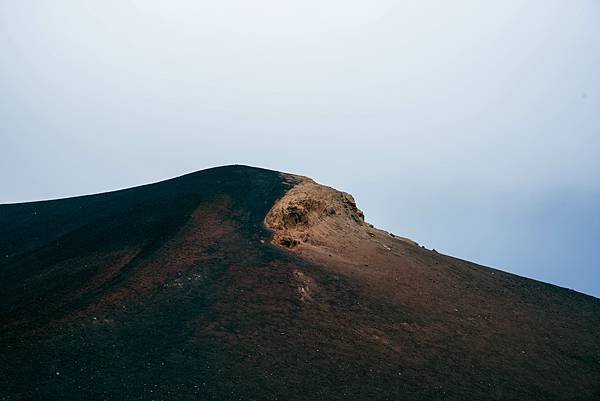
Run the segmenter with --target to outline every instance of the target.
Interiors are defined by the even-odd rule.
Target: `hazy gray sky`
[[[600,4],[599,0],[447,1],[262,0],[178,1],[0,1],[0,202],[18,202],[100,192],[150,182],[217,165],[241,163],[303,174],[354,194],[368,221],[448,254],[600,296]]]

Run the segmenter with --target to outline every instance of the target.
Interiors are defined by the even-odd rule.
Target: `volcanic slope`
[[[109,193],[58,200],[0,206],[0,400],[512,400],[600,400],[600,299],[446,256],[419,246],[414,242],[377,229],[366,223],[352,196],[318,184],[307,178],[244,166],[229,166],[206,170],[159,183]]]

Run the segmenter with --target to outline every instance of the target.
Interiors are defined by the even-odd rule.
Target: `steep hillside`
[[[308,178],[243,166],[229,166],[202,171],[159,183],[115,192],[61,200],[0,206],[0,400],[536,400],[600,400],[600,299],[445,256],[366,223],[352,196],[318,184]]]

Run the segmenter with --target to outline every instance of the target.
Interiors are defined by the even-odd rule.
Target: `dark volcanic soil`
[[[240,165],[202,171],[164,182],[111,193],[52,201],[0,206],[0,400],[506,400],[600,400],[600,300],[565,289],[494,270],[436,253],[367,225],[351,197],[300,177]]]

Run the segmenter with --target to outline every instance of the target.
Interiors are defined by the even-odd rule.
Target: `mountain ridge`
[[[85,399],[400,399],[413,400],[462,399],[554,399],[591,400],[600,395],[600,302],[596,298],[440,254],[369,225],[351,196],[302,177],[247,166],[235,165],[203,170],[169,180],[108,193],[32,203],[0,205],[0,321],[4,329],[0,341],[3,351],[0,370],[0,399]]]

